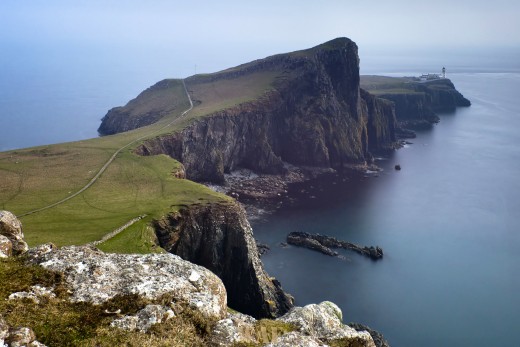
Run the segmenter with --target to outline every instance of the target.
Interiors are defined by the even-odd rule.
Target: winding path
[[[191,98],[187,90],[184,80],[182,80],[183,86],[186,94],[190,103],[190,107],[181,114],[180,117],[176,118],[169,123],[157,130],[149,134],[147,134],[136,139],[118,149],[102,167],[92,179],[83,187],[79,190],[73,194],[59,201],[44,207],[18,215],[18,217],[21,217],[36,213],[52,208],[65,202],[77,196],[82,193],[93,185],[106,170],[115,159],[120,152],[126,148],[147,137],[152,136],[162,131],[166,128],[170,126],[182,118],[193,109],[193,103]]]

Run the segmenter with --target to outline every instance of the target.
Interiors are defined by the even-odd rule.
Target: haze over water
[[[473,102],[471,108],[459,108],[455,113],[441,115],[441,122],[430,131],[421,132],[411,145],[399,150],[378,163],[383,169],[379,177],[354,179],[346,182],[337,177],[318,180],[305,187],[297,186],[293,190],[305,203],[282,209],[267,222],[254,224],[254,233],[259,240],[272,246],[272,251],[262,258],[268,272],[279,279],[286,290],[295,296],[299,305],[330,300],[341,306],[346,321],[362,322],[384,333],[392,346],[514,346],[520,324],[520,236],[518,218],[520,203],[520,132],[520,103],[516,95],[520,87],[520,73],[456,73],[449,76],[459,90]],[[285,249],[277,246],[291,230],[326,234],[363,245],[380,245],[385,251],[384,260],[375,262],[347,252],[350,261],[345,262],[309,250],[292,247]],[[394,171],[394,164],[402,165],[402,171]]]

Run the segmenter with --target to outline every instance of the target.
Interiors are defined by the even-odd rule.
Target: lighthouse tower
[[[444,78],[446,77],[446,69],[444,66],[442,69],[442,76],[441,74],[442,78]]]

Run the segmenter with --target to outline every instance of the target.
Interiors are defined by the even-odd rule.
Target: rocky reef
[[[341,257],[338,252],[333,250],[333,248],[340,248],[353,251],[364,256],[368,257],[373,260],[378,260],[383,258],[383,250],[378,246],[360,246],[353,243],[337,239],[329,236],[318,234],[311,234],[304,232],[292,232],[287,235],[287,243],[289,244],[314,250],[327,255],[337,257]]]
[[[257,317],[277,317],[287,312],[293,305],[293,298],[282,290],[280,283],[275,279],[269,277],[263,268],[253,236],[252,230],[242,207],[236,203],[224,203],[189,207],[168,215],[162,219],[155,222],[154,226],[160,245],[167,251],[180,256],[184,259],[203,266],[219,276],[226,287],[229,305],[239,311]]]

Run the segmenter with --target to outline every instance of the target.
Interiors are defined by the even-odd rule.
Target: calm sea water
[[[517,345],[516,335],[520,326],[520,234],[516,217],[520,204],[520,184],[517,178],[520,166],[520,101],[517,94],[520,87],[520,73],[466,73],[484,69],[452,69],[450,64],[448,71],[467,71],[449,75],[461,92],[473,102],[473,107],[442,116],[442,121],[432,131],[421,132],[411,145],[380,161],[379,165],[384,169],[377,178],[344,181],[339,177],[313,182],[303,187],[294,187],[295,194],[304,189],[299,206],[286,206],[262,224],[253,225],[257,238],[273,247],[263,259],[269,272],[281,280],[284,288],[296,296],[298,305],[330,299],[342,307],[346,321],[362,322],[382,331],[392,344],[398,347]],[[74,52],[47,49],[38,51],[5,51],[0,58],[0,151],[17,148],[95,137],[99,121],[109,108],[124,104],[142,90],[160,79],[191,74],[192,62],[182,61],[182,52],[159,54],[149,51],[144,56],[137,50],[116,54],[107,48]],[[348,255],[350,261],[344,262],[303,249],[277,247],[288,233],[295,230],[324,233],[364,245],[381,245],[385,251],[385,258],[378,263],[355,255]],[[395,75],[410,75],[435,71],[438,61],[413,73],[398,72],[402,60],[395,60]],[[397,162],[403,167],[398,173],[392,169]],[[179,65],[190,67],[176,71]],[[490,64],[485,71],[495,71]]]
[[[306,186],[294,187],[293,192],[302,197],[300,205],[282,208],[266,222],[254,224],[254,232],[259,240],[272,246],[272,251],[262,258],[268,272],[279,279],[286,290],[295,296],[299,305],[327,300],[335,301],[343,310],[346,321],[362,322],[384,333],[392,346],[406,347],[471,346],[517,346],[520,321],[520,235],[518,216],[520,208],[520,101],[517,95],[520,85],[520,73],[457,73],[449,76],[461,92],[472,101],[473,105],[441,116],[441,122],[430,131],[421,132],[411,145],[397,151],[378,163],[384,169],[378,177],[353,179],[344,182],[340,177],[317,180]],[[330,235],[364,245],[381,245],[386,253],[382,261],[374,262],[354,254],[348,254],[349,261],[345,262],[305,249],[277,246],[289,232],[296,230]],[[402,171],[393,170],[395,164],[401,164]]]

